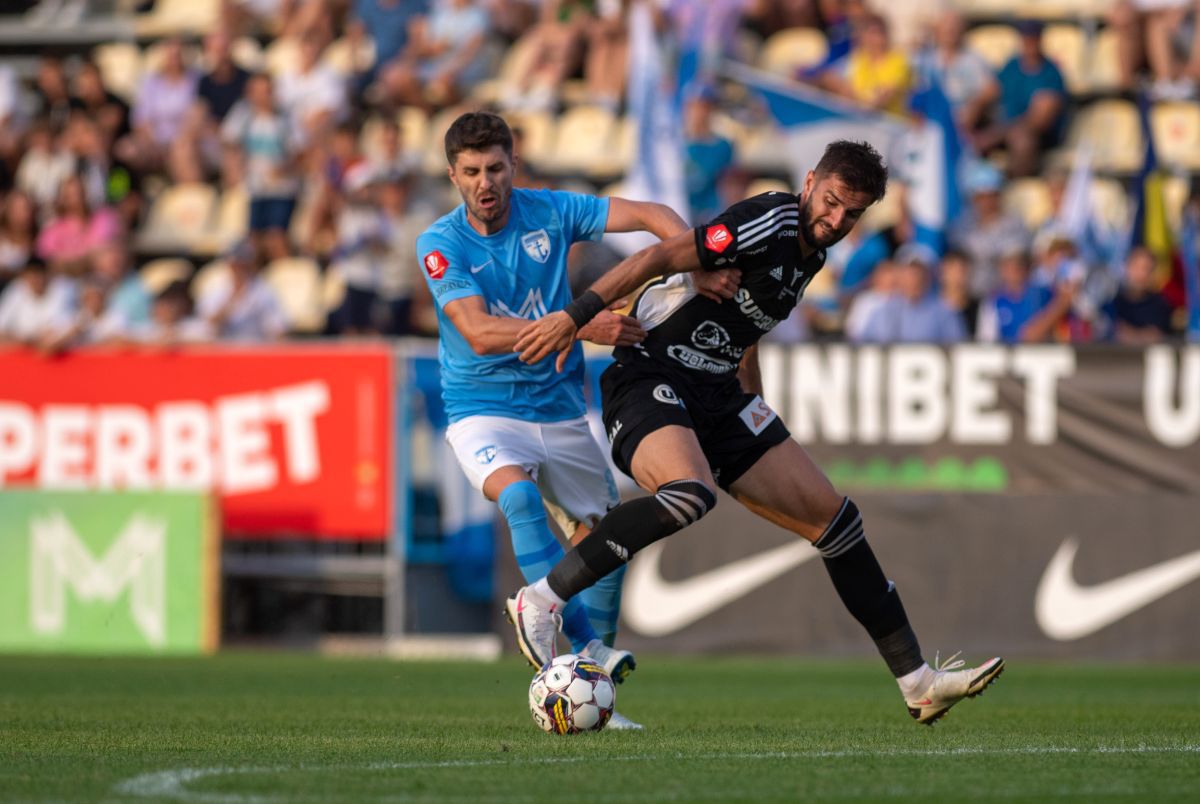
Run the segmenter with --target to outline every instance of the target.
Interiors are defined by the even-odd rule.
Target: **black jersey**
[[[718,303],[696,293],[689,274],[676,274],[651,284],[639,295],[632,312],[649,334],[638,346],[615,348],[614,357],[623,363],[647,356],[695,381],[726,382],[735,377],[742,354],[767,332],[790,315],[808,284],[825,263],[825,251],[818,250],[805,259],[800,250],[798,231],[800,214],[797,196],[782,192],[768,192],[734,204],[708,224],[693,230],[701,268],[712,271],[736,266],[743,275],[735,298]]]

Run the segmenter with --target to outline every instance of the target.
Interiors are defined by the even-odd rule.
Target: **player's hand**
[[[602,345],[613,346],[625,346],[640,343],[646,336],[646,332],[635,318],[618,314],[609,309],[600,313],[577,333],[577,338]]]
[[[550,313],[525,327],[521,330],[514,346],[514,351],[519,352],[521,361],[528,364],[537,363],[555,351],[561,352],[556,365],[557,370],[561,371],[574,341],[577,329],[574,322],[568,314],[560,310]]]
[[[740,284],[741,274],[740,270],[735,268],[728,268],[715,271],[696,270],[691,273],[692,282],[698,294],[715,301],[719,303],[726,299],[732,299]]]

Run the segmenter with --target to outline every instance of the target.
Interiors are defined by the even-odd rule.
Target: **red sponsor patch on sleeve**
[[[723,253],[732,242],[733,239],[729,231],[724,224],[718,224],[707,228],[705,235],[705,245],[708,250],[717,253]]]
[[[446,259],[439,251],[435,250],[424,256],[423,263],[426,271],[431,278],[436,280],[441,279],[449,265],[449,263]]]

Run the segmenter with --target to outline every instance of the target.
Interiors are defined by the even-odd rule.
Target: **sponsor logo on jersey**
[[[689,368],[717,374],[725,374],[735,369],[736,365],[725,361],[714,359],[685,346],[673,344],[666,349],[668,356],[676,360]]]
[[[623,426],[623,422],[619,419],[614,421],[613,425],[608,432],[607,436],[610,443],[613,442]]]
[[[481,465],[488,465],[494,460],[497,454],[497,449],[495,445],[488,445],[476,451],[474,454],[476,461]]]
[[[653,389],[652,395],[656,400],[665,404],[683,406],[682,402],[678,397],[672,387],[666,384],[660,384]]]
[[[769,316],[762,311],[745,288],[739,288],[733,299],[738,305],[740,311],[759,328],[765,331],[769,331],[779,323],[778,319]]]
[[[705,245],[707,249],[718,254],[723,253],[732,241],[732,237],[729,231],[724,224],[718,224],[707,228],[705,236]]]
[[[471,274],[475,274],[480,272],[493,263],[493,260],[490,258],[483,263],[479,265],[471,265],[469,269]]]
[[[442,278],[450,264],[446,259],[439,251],[435,250],[424,256],[423,261],[424,266],[427,273],[432,279],[438,280]]]
[[[521,245],[528,256],[540,263],[545,263],[549,258],[551,251],[551,246],[549,236],[543,228],[533,232],[527,233],[521,237]]]
[[[748,405],[739,412],[740,417],[753,434],[758,435],[776,418],[776,413],[757,395]]]
[[[523,319],[536,320],[548,314],[546,309],[540,288],[534,288],[529,291],[525,300],[515,312],[502,301],[497,300],[490,303],[489,311],[492,315]]]
[[[467,289],[471,287],[471,283],[465,280],[448,280],[450,281],[441,282],[434,287],[434,293],[438,298],[454,290]]]
[[[715,350],[725,346],[730,342],[730,337],[727,331],[720,325],[710,320],[706,320],[697,327],[691,335],[692,342],[697,348]]]

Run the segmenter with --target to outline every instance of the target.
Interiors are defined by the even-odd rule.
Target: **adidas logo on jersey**
[[[769,275],[774,279],[778,281],[782,281],[783,277],[783,273],[782,266],[780,265],[772,269]]]
[[[531,289],[525,300],[518,310],[514,311],[503,302],[498,300],[490,303],[489,311],[492,315],[534,320],[539,319],[547,314],[547,310],[543,300],[541,288]]]
[[[628,550],[624,547],[610,540],[606,540],[607,545],[621,561],[628,562],[630,556]]]

